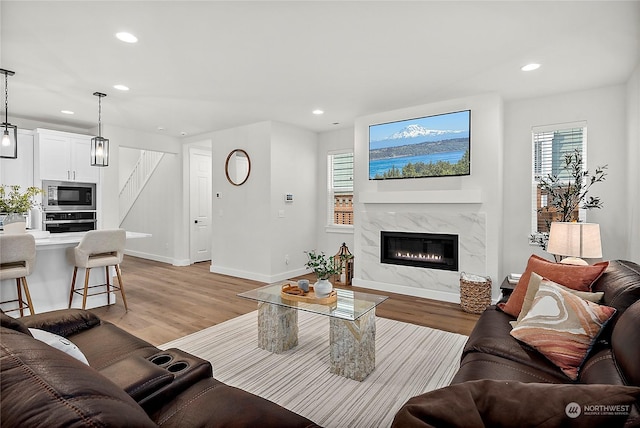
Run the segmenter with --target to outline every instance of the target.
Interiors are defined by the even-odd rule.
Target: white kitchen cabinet
[[[0,158],[0,184],[7,185],[20,185],[22,191],[29,187],[34,185],[34,179],[33,175],[34,167],[33,163],[34,155],[34,136],[32,131],[26,130],[18,129],[18,155],[16,159]]]
[[[98,183],[100,179],[99,167],[91,167],[90,162],[90,150],[91,136],[49,130],[37,129],[36,134],[35,157],[34,167],[36,180],[54,180]]]
[[[100,167],[91,166],[91,158],[90,154],[91,148],[91,135],[86,138],[81,138],[71,137],[71,164],[73,173],[74,175],[72,179],[76,181],[98,183],[100,174]]]

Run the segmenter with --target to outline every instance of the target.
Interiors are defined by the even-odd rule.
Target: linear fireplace
[[[381,231],[381,263],[422,267],[425,268],[458,271],[458,235],[443,234],[400,232]]]

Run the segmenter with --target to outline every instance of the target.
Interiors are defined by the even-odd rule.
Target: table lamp
[[[591,223],[565,222],[552,222],[550,230],[547,251],[552,254],[565,257],[559,262],[565,264],[585,265],[589,264],[581,258],[602,258],[602,253],[599,224]]]

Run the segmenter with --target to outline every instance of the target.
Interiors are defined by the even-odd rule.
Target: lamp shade
[[[95,137],[91,139],[91,146],[90,150],[91,158],[91,166],[98,166],[100,167],[109,165],[109,140],[101,137]]]
[[[0,145],[0,158],[8,158],[17,159],[17,126],[6,123],[2,123],[0,127],[0,135],[2,135],[2,139]]]
[[[565,222],[552,222],[548,242],[547,251],[552,254],[563,256],[585,258],[598,258],[602,257],[602,253],[599,224],[591,223]]]
[[[14,159],[17,158],[17,128],[15,125],[11,125],[8,121],[8,76],[13,76],[16,72],[0,68],[0,73],[5,75],[5,84],[4,89],[5,113],[4,122],[2,122],[0,152],[0,158],[10,158]]]
[[[109,139],[103,138],[101,133],[102,129],[101,120],[101,99],[107,95],[100,92],[94,92],[93,95],[98,97],[99,101],[98,128],[98,136],[91,139],[91,146],[90,150],[91,162],[91,166],[105,167],[109,165]]]

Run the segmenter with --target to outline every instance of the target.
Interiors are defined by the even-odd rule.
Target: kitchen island
[[[34,230],[26,232],[33,234],[36,242],[36,259],[33,271],[27,278],[29,288],[35,312],[39,313],[68,308],[70,289],[74,266],[68,254],[80,241],[86,232],[62,233],[51,234],[45,231]],[[3,280],[1,284],[2,301],[17,299],[15,280]],[[88,296],[86,307],[88,309],[107,305],[107,294]],[[94,268],[90,276],[90,285],[105,284],[104,268]],[[150,237],[150,234],[126,231],[127,240],[141,238]],[[82,296],[75,294],[72,307],[82,307]],[[78,268],[78,285],[84,282],[85,269]],[[117,296],[112,292],[109,304],[114,304]],[[111,266],[110,271],[110,278],[115,277],[115,271]],[[16,311],[8,314],[14,317],[18,316],[20,312]],[[12,309],[8,307],[4,309]]]

